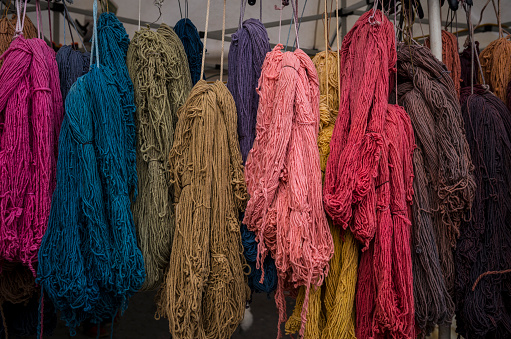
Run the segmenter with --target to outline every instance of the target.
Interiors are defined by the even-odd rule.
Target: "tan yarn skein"
[[[220,80],[210,86],[202,79],[193,88],[185,104],[178,112],[179,118],[170,157],[171,181],[174,186],[176,207],[175,214],[176,227],[172,251],[165,282],[158,294],[158,315],[168,318],[172,338],[213,338],[217,339],[230,338],[242,319],[249,292],[243,268],[245,264],[240,234],[239,212],[244,209],[247,198],[242,162],[237,133],[237,117],[235,103],[226,86]]]
[[[341,339],[348,338],[355,338],[355,314],[354,303],[358,263],[358,246],[353,236],[349,230],[343,231],[338,227],[333,225],[329,217],[328,220],[334,243],[334,254],[330,262],[330,271],[321,289],[311,289],[306,323],[305,338]],[[339,105],[339,91],[337,67],[338,61],[336,51],[319,52],[313,59],[318,75],[320,87],[320,126],[318,138],[318,143],[321,169],[324,174],[330,150],[329,146],[335,122],[337,118]],[[305,295],[305,287],[301,287],[298,294],[293,314],[286,323],[286,334],[295,333],[299,331],[301,324],[301,312]]]
[[[491,91],[504,102],[507,102],[506,93],[507,95],[507,87],[511,80],[511,42],[509,39],[511,36],[504,38],[500,38],[490,43],[480,54],[479,59],[486,84],[490,85]],[[479,83],[484,83],[481,74],[478,75]]]
[[[172,239],[174,229],[172,192],[170,180],[170,170],[167,157],[171,150],[178,109],[183,105],[191,89],[191,79],[185,52],[180,40],[169,26],[162,24],[156,32],[145,28],[136,33],[128,48],[127,65],[134,87],[134,96],[136,105],[137,151],[138,194],[132,206],[134,220],[137,233],[138,244],[143,254],[146,273],[146,279],[142,288],[146,290],[158,288],[163,281],[164,271],[170,258]]]

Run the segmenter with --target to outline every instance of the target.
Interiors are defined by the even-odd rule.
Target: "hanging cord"
[[[27,0],[25,0],[23,8],[23,15],[21,15],[21,0],[15,0],[15,4],[17,12],[17,17],[16,28],[14,38],[18,37],[18,36],[23,34],[23,30],[24,26],[26,11]]]
[[[204,75],[205,60],[206,52],[207,37],[209,20],[210,8],[210,0],[207,1],[206,20],[204,36],[203,51],[202,55],[202,59],[201,72],[200,79],[203,79]],[[222,40],[223,38],[223,33],[222,35]]]
[[[221,57],[220,76],[220,82],[224,81],[223,80],[224,60],[224,54],[225,34],[225,30],[226,10],[226,0],[224,0],[223,3],[223,14],[222,29],[222,33],[221,52]]]
[[[304,5],[302,9],[302,11],[299,22],[298,23],[298,31],[299,33],[301,23],[304,15],[305,8],[307,4],[307,0],[305,0]],[[296,38],[295,41],[293,43],[293,49],[294,49],[296,41]]]
[[[140,31],[141,27],[141,0],[139,0],[138,3],[138,31]]]
[[[94,50],[96,53],[96,65],[99,69],[100,67],[99,52],[98,43],[97,38],[98,40],[97,25],[97,0],[94,0],[93,5],[93,33],[91,50],[90,65],[92,67],[93,62],[93,58]]]
[[[73,36],[71,30],[71,25],[73,26],[75,30],[78,34],[77,34],[82,45],[85,51],[87,52],[87,50],[83,40],[77,28],[75,23],[70,14],[67,8],[65,1],[63,1],[64,8],[65,12],[65,15],[67,19],[73,44],[74,46],[74,41]]]
[[[47,0],[47,9],[48,13],[49,27],[49,38],[51,45],[52,49],[54,44],[53,39],[52,33],[51,20],[51,13],[50,0]],[[64,2],[67,0],[63,0]]]
[[[9,0],[6,6],[3,15],[2,13],[2,18],[5,17],[7,17],[9,9],[11,4],[11,0]],[[3,5],[3,2],[2,3]]]

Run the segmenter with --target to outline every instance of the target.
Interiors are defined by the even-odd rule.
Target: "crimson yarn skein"
[[[341,50],[341,71],[340,108],[330,145],[330,154],[327,164],[323,198],[326,210],[335,224],[345,229],[349,226],[355,237],[363,246],[363,251],[367,250],[369,243],[376,231],[376,209],[375,178],[377,174],[379,158],[383,147],[382,135],[387,111],[390,73],[396,62],[395,38],[393,25],[379,10],[375,11],[375,18],[380,24],[369,24],[369,18],[373,14],[372,10],[362,15],[344,39]]]
[[[257,267],[261,268],[268,251],[272,253],[277,267],[278,285],[275,298],[279,313],[279,324],[286,321],[285,290],[291,291],[303,285],[308,286],[302,312],[302,327],[299,334],[303,335],[305,328],[309,289],[311,285],[320,286],[329,269],[328,263],[333,254],[333,242],[321,201],[322,180],[317,143],[319,124],[319,87],[317,73],[311,60],[300,48],[293,52],[282,53],[283,45],[279,44],[266,56],[259,81],[259,104],[256,129],[256,138],[247,160],[245,170],[248,191],[251,197],[247,206],[244,221],[250,231],[255,232],[258,243]],[[281,333],[279,325],[279,338]]]

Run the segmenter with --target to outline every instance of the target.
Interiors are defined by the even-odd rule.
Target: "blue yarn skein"
[[[127,138],[126,149],[128,153],[128,173],[129,191],[134,193],[135,198],[137,193],[136,150],[136,132],[134,118],[136,107],[134,103],[133,86],[126,64],[126,57],[130,41],[127,33],[124,27],[114,14],[110,13],[102,13],[99,18],[97,26],[97,42],[99,46],[99,55],[100,65],[109,67],[114,71],[115,75],[113,79],[118,85],[123,111],[124,123],[123,127],[126,131]],[[94,52],[93,57],[93,62],[96,62],[96,56]]]
[[[57,179],[57,186],[53,198],[49,226],[41,245],[38,281],[45,289],[74,335],[76,326],[86,319],[96,324],[106,319],[112,319],[119,309],[122,313],[126,309],[128,299],[140,288],[145,278],[142,254],[137,246],[129,195],[131,187],[136,181],[136,170],[132,165],[131,153],[135,154],[134,135],[130,135],[130,125],[133,121],[134,106],[131,80],[123,78],[123,72],[128,73],[125,62],[128,40],[124,29],[112,14],[102,14],[95,35],[94,44],[102,53],[101,64],[93,64],[89,73],[78,79],[69,92],[66,99],[66,113],[60,134]],[[116,33],[119,43],[114,43],[105,35]]]
[[[256,90],[266,54],[270,49],[268,34],[263,24],[258,19],[249,19],[244,21],[240,29],[232,35],[232,40],[228,56],[228,68],[229,74],[227,86],[235,101],[238,115],[238,133],[243,162],[244,163],[253,144],[256,132],[256,122],[259,96]],[[256,268],[257,244],[254,233],[248,230],[246,226],[242,224],[241,231],[242,242],[244,249],[244,254],[248,264],[251,268],[251,272],[248,278],[248,282],[251,289],[257,292],[264,292],[269,293],[275,290],[277,286],[277,272],[273,258],[267,256],[263,265],[265,272],[265,280],[260,284],[261,270]]]
[[[192,86],[196,84],[200,79],[202,60],[203,44],[201,40],[197,28],[188,18],[184,18],[179,20],[174,27],[174,30],[182,42],[187,56],[192,82]]]

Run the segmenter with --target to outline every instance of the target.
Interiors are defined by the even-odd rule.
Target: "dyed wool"
[[[226,86],[219,80],[211,86],[201,80],[193,88],[185,104],[180,109],[170,157],[171,181],[174,187],[176,229],[165,283],[159,292],[158,301],[158,314],[169,319],[169,326],[172,338],[230,338],[243,318],[246,302],[250,294],[243,269],[245,263],[240,236],[240,223],[237,215],[243,210],[247,197],[237,133],[237,120],[235,103]]]
[[[59,148],[57,188],[54,195],[49,225],[39,252],[38,283],[43,286],[73,334],[80,323],[87,318],[94,323],[113,318],[117,312],[126,310],[128,298],[140,288],[145,277],[142,255],[137,247],[129,196],[130,181],[131,151],[127,150],[129,140],[125,105],[127,88],[120,87],[119,73],[106,65],[116,63],[126,66],[124,60],[127,49],[117,49],[115,44],[104,45],[104,39],[95,39],[98,35],[95,26],[94,45],[99,49],[108,49],[120,58],[115,60],[99,59],[87,74],[79,78],[70,90],[66,99],[66,114],[59,140]],[[121,29],[116,35],[128,39],[124,30],[113,14],[104,14],[100,17],[98,31],[103,34]],[[96,13],[96,1],[93,6]]]
[[[258,245],[257,267],[260,268],[269,252],[274,256],[278,275],[278,285],[275,297],[279,313],[279,324],[286,320],[285,290],[293,290],[301,286],[307,286],[302,313],[302,327],[299,334],[304,334],[310,287],[321,286],[329,268],[328,262],[333,254],[333,243],[321,199],[321,174],[317,141],[320,117],[319,110],[319,85],[316,71],[311,60],[302,50],[298,49],[294,52],[282,52],[283,45],[279,44],[266,55],[259,82],[259,104],[256,129],[256,138],[247,160],[245,171],[248,191],[251,197],[248,203],[244,221],[250,231],[255,232]]]
[[[511,267],[511,228],[509,221],[511,210],[511,173],[508,169],[511,164],[511,113],[500,99],[480,86],[476,86],[472,95],[469,87],[462,89],[461,106],[467,137],[475,167],[474,175],[477,185],[471,221],[462,223],[462,230],[455,253],[456,277],[455,289],[457,332],[466,338],[509,338],[511,334],[511,309],[509,299],[511,292],[511,275],[509,271]],[[506,274],[485,274],[491,271],[502,271],[508,270]]]
[[[511,41],[507,38],[500,38],[490,43],[480,54],[479,57],[483,74],[479,74],[479,83],[483,84],[482,75],[485,79],[485,83],[489,85],[492,92],[504,102],[507,103],[507,87],[511,80],[511,62],[509,61],[511,58]]]
[[[413,172],[412,155],[414,147],[414,135],[409,117],[401,106],[389,105],[383,137],[383,145],[376,182],[377,209],[376,218],[377,225],[374,240],[370,242],[369,249],[361,254],[358,275],[356,303],[357,317],[357,338],[415,338],[414,304],[412,277],[412,267],[410,243],[411,221],[410,205],[413,197]]]
[[[305,338],[322,338],[326,339],[345,338],[355,338],[355,311],[354,306],[358,261],[358,247],[354,238],[349,230],[343,232],[340,228],[333,225],[329,219],[330,230],[333,239],[334,249],[334,254],[330,262],[330,270],[322,289],[313,289],[310,293],[305,332]],[[325,172],[330,149],[329,145],[338,113],[339,104],[338,57],[336,52],[319,52],[313,59],[318,75],[320,87],[320,122],[318,138],[321,172]],[[301,326],[301,312],[305,297],[306,287],[301,287],[296,301],[296,305],[292,315],[286,323],[286,334],[297,333]]]
[[[264,25],[258,19],[247,19],[237,32],[232,35],[232,40],[229,51],[229,76],[227,86],[235,101],[238,117],[238,134],[243,163],[245,162],[255,139],[257,111],[259,100],[259,95],[256,90],[262,67],[266,55],[270,50],[269,39]],[[262,270],[256,268],[257,254],[257,245],[254,232],[248,230],[246,225],[242,225],[242,240],[245,258],[251,269],[248,279],[251,289],[268,293],[276,289],[277,281],[275,264],[272,256],[267,256],[264,262],[263,268],[265,272],[264,280],[261,281]]]
[[[136,33],[128,48],[127,63],[135,90],[136,116],[136,124],[138,133],[137,148],[137,167],[139,194],[132,206],[138,244],[143,254],[146,277],[143,289],[154,289],[160,286],[170,257],[174,227],[173,210],[173,200],[170,179],[170,170],[167,158],[172,147],[174,128],[177,122],[177,111],[185,102],[191,89],[191,82],[186,55],[180,40],[169,26],[162,24],[155,33],[147,27]]]
[[[70,89],[77,79],[88,72],[90,64],[90,52],[83,52],[76,50],[71,46],[65,45],[60,48],[56,55],[56,59],[58,67],[60,80],[60,87],[63,101],[64,99],[64,102]]]
[[[413,157],[415,177],[414,187],[412,247],[416,321],[423,334],[428,334],[436,324],[443,324],[452,320],[454,305],[451,297],[454,286],[454,266],[452,250],[458,236],[461,222],[468,216],[474,198],[475,184],[472,173],[473,167],[454,84],[451,78],[446,75],[446,67],[436,59],[428,48],[402,45],[398,52],[398,90],[399,102],[410,116],[414,130],[417,148]]]
[[[0,56],[8,49],[15,35],[15,31],[17,16],[13,14],[12,18],[4,17],[0,18]],[[31,39],[36,37],[37,33],[36,29],[30,19],[25,15],[25,23],[23,29],[23,36],[27,39]],[[0,68],[4,59],[0,58]]]
[[[174,27],[175,32],[182,42],[187,57],[192,83],[193,86],[200,80],[202,55],[203,51],[203,44],[200,38],[199,33],[195,25],[188,18],[184,18],[179,20]]]
[[[460,55],[461,73],[461,88],[471,86],[471,78],[472,76],[472,81],[474,85],[478,84],[478,78],[479,68],[477,62],[477,57],[479,54],[479,42],[475,40],[475,49],[473,58],[475,63],[472,65],[471,47],[467,46]],[[470,69],[473,68],[473,71]]]
[[[122,127],[127,138],[127,143],[124,144],[124,151],[128,153],[128,178],[129,192],[133,192],[135,198],[137,194],[136,150],[136,137],[134,119],[136,108],[134,104],[133,91],[133,85],[126,64],[126,57],[130,42],[129,37],[124,27],[114,14],[110,13],[104,13],[99,17],[98,24],[98,31],[97,40],[99,45],[104,47],[99,49],[99,57],[101,64],[110,68],[114,71],[115,75],[113,79],[117,84],[118,89],[123,110],[123,122]],[[94,59],[97,56],[93,55]]]
[[[453,80],[458,97],[459,97],[460,93],[461,86],[461,67],[459,51],[458,42],[458,38],[453,34],[447,31],[442,30],[442,62],[447,68],[449,72],[450,76]],[[429,37],[426,41],[426,45],[429,49],[430,45]]]
[[[35,276],[34,264],[37,260],[38,249],[47,227],[51,198],[55,185],[57,138],[63,113],[63,107],[59,86],[58,71],[54,53],[42,39],[25,39],[21,36],[14,40],[10,47],[3,55],[4,64],[0,70],[0,120],[1,124],[0,163],[2,175],[0,179],[0,260],[20,262],[27,266]]]
[[[375,19],[382,24],[368,23],[373,11],[369,11],[360,17],[343,41],[341,52],[341,72],[340,109],[333,133],[325,176],[324,197],[325,209],[332,218],[334,224],[345,229],[349,226],[357,240],[361,242],[365,251],[376,231],[376,209],[375,178],[377,174],[379,158],[383,145],[382,137],[387,109],[390,70],[394,67],[396,59],[394,30],[391,22],[379,11],[375,11]]]

